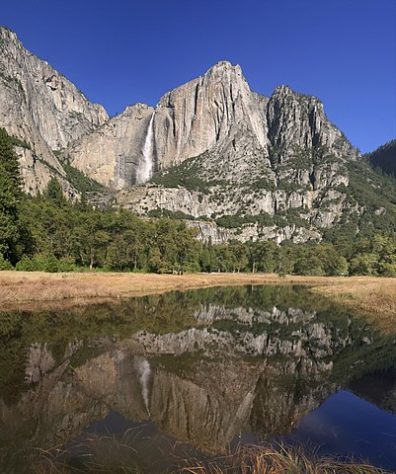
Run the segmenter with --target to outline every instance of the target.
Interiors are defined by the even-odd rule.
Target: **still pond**
[[[62,472],[120,472],[167,473],[198,462],[226,462],[224,455],[244,444],[284,444],[317,451],[321,454],[366,461],[396,471],[396,340],[369,326],[365,321],[299,287],[250,286],[237,288],[218,288],[130,299],[114,304],[106,304],[61,311],[0,313],[0,473],[42,472],[55,466],[62,466]]]

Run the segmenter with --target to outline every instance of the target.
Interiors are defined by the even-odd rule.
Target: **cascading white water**
[[[151,368],[148,360],[142,357],[137,356],[135,359],[134,365],[137,372],[141,388],[142,397],[148,414],[150,417],[149,404],[149,386],[151,374]]]
[[[147,182],[151,178],[153,170],[154,165],[153,150],[153,126],[155,111],[150,120],[144,145],[142,149],[142,153],[143,159],[140,163],[139,167],[136,174],[136,183],[141,184]]]

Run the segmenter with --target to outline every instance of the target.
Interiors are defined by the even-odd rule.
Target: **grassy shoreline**
[[[174,454],[174,466],[172,470],[168,469],[164,471],[168,473],[203,474],[229,474],[233,473],[248,474],[282,474],[286,473],[303,474],[392,474],[388,470],[376,467],[364,462],[319,455],[310,449],[306,451],[301,447],[270,446],[241,445],[233,452],[204,462],[193,459],[180,459]],[[110,446],[106,445],[106,438],[94,437],[90,440],[91,453],[79,469],[71,468],[67,462],[57,458],[59,452],[43,451],[33,462],[32,474],[62,474],[81,473],[94,473],[111,474],[115,472],[132,473],[141,473],[146,471],[140,469],[139,462],[133,449],[129,452],[124,450],[129,448],[128,444],[121,445],[112,440]],[[103,450],[106,454],[106,459],[103,463]],[[100,444],[103,439],[105,444]]]
[[[203,273],[196,273],[180,275],[165,275],[138,273],[55,273],[2,271],[0,275],[0,311],[58,309],[85,305],[135,296],[141,296],[178,290],[182,291],[201,288],[225,286],[276,284],[277,285],[308,285],[311,290],[366,316],[376,321],[386,329],[396,331],[396,278],[383,278],[363,276],[353,277],[322,277],[292,276],[280,277],[276,274],[220,273],[207,274]]]

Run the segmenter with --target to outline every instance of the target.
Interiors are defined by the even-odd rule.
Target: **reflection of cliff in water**
[[[64,331],[55,342],[45,330],[29,341],[29,328],[19,327],[16,332],[9,331],[4,339],[9,366],[9,380],[14,380],[20,394],[13,398],[9,392],[0,393],[0,446],[36,446],[48,448],[76,437],[91,422],[103,418],[112,410],[128,419],[139,421],[151,419],[166,433],[180,440],[190,442],[202,450],[221,452],[236,435],[250,430],[263,437],[289,432],[303,415],[317,406],[339,387],[348,384],[354,377],[360,377],[373,366],[386,365],[396,351],[393,343],[368,330],[363,323],[317,301],[312,301],[305,291],[273,288],[245,289],[215,290],[134,300],[123,306],[102,308],[90,316],[78,314],[69,315],[69,327],[65,315],[60,315],[56,321]],[[7,361],[2,358],[0,371]]]

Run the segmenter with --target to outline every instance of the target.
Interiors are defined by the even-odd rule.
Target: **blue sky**
[[[396,0],[131,0],[1,0],[0,23],[15,30],[27,48],[51,64],[70,79],[92,100],[103,104],[112,115],[123,110],[129,103],[142,102],[154,105],[163,93],[203,73],[217,61],[224,59],[240,64],[253,90],[269,96],[276,85],[287,84],[299,92],[316,95],[323,101],[328,117],[346,134],[353,144],[366,153],[396,136]]]

